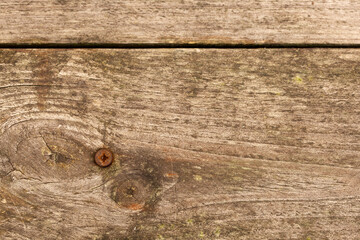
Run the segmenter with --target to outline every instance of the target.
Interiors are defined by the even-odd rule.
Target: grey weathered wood
[[[0,43],[119,43],[123,44],[144,43],[200,43],[211,44],[215,43],[238,44],[286,43],[301,44],[305,43],[360,44],[360,2],[355,0],[332,0],[310,1],[288,0],[252,0],[248,1],[238,0],[213,0],[209,1],[183,0],[153,1],[135,0],[130,1],[102,0],[80,0],[76,1],[62,0],[39,0],[35,1],[13,0],[1,0],[0,5]]]
[[[360,49],[203,49],[81,50],[0,50],[0,239],[360,239],[360,106],[360,72],[359,67]],[[93,163],[93,152],[104,146],[113,149],[117,159],[110,168],[101,169]],[[126,189],[135,188],[135,194]],[[64,2],[66,7],[75,3]]]

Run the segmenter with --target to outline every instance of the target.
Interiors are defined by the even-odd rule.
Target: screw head
[[[112,164],[113,160],[113,154],[109,149],[103,148],[97,151],[95,155],[95,161],[98,166],[102,167],[106,167]]]

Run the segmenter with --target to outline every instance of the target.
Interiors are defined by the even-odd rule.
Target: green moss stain
[[[159,224],[158,227],[159,230],[163,230],[165,228],[165,224]]]
[[[202,181],[203,180],[202,176],[198,175],[194,175],[194,180],[198,181]]]
[[[303,80],[300,76],[296,75],[293,79],[294,82],[298,84],[303,84],[304,81]]]
[[[165,239],[162,235],[158,235],[156,239],[157,240],[164,240]]]
[[[221,230],[218,226],[214,232],[215,237],[220,237],[221,231]]]

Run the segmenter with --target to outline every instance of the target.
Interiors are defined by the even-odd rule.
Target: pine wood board
[[[113,0],[80,0],[76,1],[62,0],[38,0],[34,1],[14,0],[1,0],[0,5],[0,44],[129,44],[238,44],[242,45],[251,44],[325,44],[334,44],[343,45],[360,44],[360,2],[352,0],[333,0],[311,1],[285,0],[252,0],[248,1],[234,0],[223,1],[219,0],[204,1],[184,0],[170,0],[166,1],[148,0],[117,1]]]
[[[349,239],[359,239],[360,185],[360,88],[360,49],[70,49],[1,49],[0,57],[0,239]],[[111,148],[115,155],[115,161],[109,168],[99,168],[93,161],[94,152],[101,147]]]

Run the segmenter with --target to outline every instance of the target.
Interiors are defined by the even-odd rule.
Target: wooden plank
[[[103,50],[99,49],[73,50],[58,49],[4,50],[0,50],[0,203],[0,239],[283,239],[360,239],[360,219],[360,91],[360,49],[163,49]],[[115,161],[109,168],[99,168],[93,161],[94,152],[105,145],[115,153]]]
[[[118,44],[155,43],[242,44],[360,44],[360,2],[352,0],[333,0],[311,1],[285,0],[252,0],[248,1],[236,0],[223,1],[219,0],[204,1],[188,0],[149,1],[139,0],[125,1],[105,0],[81,0],[77,1],[59,0],[39,0],[35,1],[13,0],[1,0],[0,5],[0,43],[31,43],[111,43]]]

